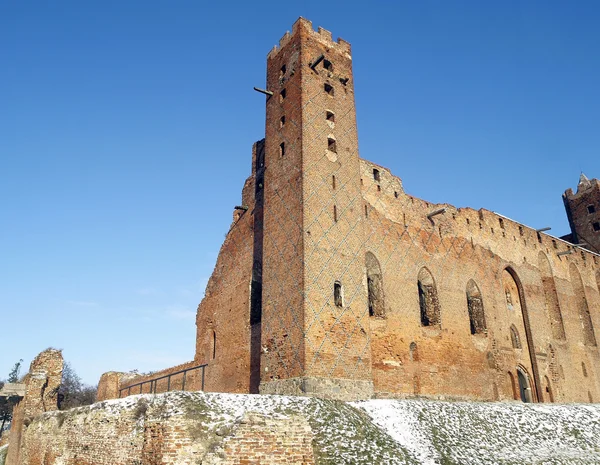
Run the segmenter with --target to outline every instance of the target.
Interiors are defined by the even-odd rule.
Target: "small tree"
[[[0,397],[0,437],[2,436],[6,424],[11,422],[12,418],[12,413],[14,405],[18,402],[18,398],[14,397],[6,398],[8,397]],[[20,371],[23,360],[21,359],[14,365],[8,376],[7,383],[18,383]],[[5,383],[5,381],[0,380],[0,389],[2,389]]]
[[[61,386],[59,389],[59,409],[64,410],[94,403],[96,396],[97,388],[92,386],[86,385],[82,383],[81,379],[73,369],[69,362],[65,362],[63,369]]]

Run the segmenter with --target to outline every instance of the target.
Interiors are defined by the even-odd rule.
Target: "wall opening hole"
[[[333,207],[333,212],[334,222],[337,222],[338,221],[337,208],[335,204]]]
[[[283,102],[285,99],[287,95],[286,89],[282,89],[280,93],[280,102]]]
[[[280,157],[284,157],[285,155],[285,144],[286,143],[282,142],[279,147],[280,155]]]
[[[287,68],[286,70],[286,65],[283,65],[280,70],[280,78],[283,78],[285,76],[286,72]]]
[[[329,60],[325,59],[323,61],[323,67],[328,71],[332,72],[333,70],[333,66],[331,62]]]
[[[331,122],[335,122],[335,115],[334,113],[330,111],[326,111],[326,120]]]
[[[587,210],[589,214],[595,213],[596,210],[594,205],[589,205],[588,207],[587,205]]]
[[[343,288],[341,282],[337,281],[334,284],[334,300],[335,306],[339,307],[343,307]]]
[[[335,189],[336,189],[336,178],[334,174],[332,177],[332,188]]]
[[[334,96],[334,88],[330,85],[326,83],[324,85],[324,90],[328,95],[333,96]]]
[[[284,116],[283,115],[280,119],[280,128],[284,128],[282,127],[284,126],[286,121],[286,117]]]
[[[597,232],[600,231],[600,222],[594,222],[593,225],[593,230]]]
[[[332,138],[328,138],[328,150],[334,153],[337,153],[336,141]]]
[[[380,171],[377,169],[373,169],[373,176],[375,181],[379,182],[381,180]]]

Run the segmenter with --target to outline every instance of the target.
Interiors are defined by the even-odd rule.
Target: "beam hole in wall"
[[[337,152],[336,140],[332,138],[328,138],[328,150],[334,153],[338,153]]]
[[[394,194],[395,198],[398,198],[399,196],[398,192],[396,191],[394,191]]]
[[[502,229],[504,229],[504,222],[502,218],[498,218],[500,227]]]
[[[430,272],[425,267],[420,270],[418,277],[418,289],[420,312],[421,326],[435,326],[441,324],[439,301],[435,282]]]
[[[325,83],[324,86],[324,90],[328,95],[333,97],[334,95],[334,87],[329,84]]]
[[[519,232],[520,236],[523,236],[524,235],[524,231],[523,226],[519,226]]]
[[[286,143],[282,142],[279,147],[279,153],[281,158],[285,156],[285,144]]]
[[[282,103],[285,99],[287,95],[286,89],[282,89],[279,96],[280,103]]]
[[[343,288],[341,282],[337,281],[334,284],[334,303],[336,307],[343,307]]]

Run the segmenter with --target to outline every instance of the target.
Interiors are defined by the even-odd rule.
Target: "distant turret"
[[[572,189],[567,189],[563,195],[563,200],[569,221],[572,233],[569,239],[576,244],[581,244],[584,248],[600,254],[600,181],[597,179],[590,179],[583,173],[581,173],[578,184],[576,193],[573,193]]]

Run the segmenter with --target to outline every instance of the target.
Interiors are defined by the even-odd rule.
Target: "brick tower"
[[[582,244],[584,248],[600,254],[600,181],[596,179],[589,180],[582,172],[578,185],[577,191],[574,195],[572,189],[567,189],[563,195],[563,199],[572,233],[571,241],[576,244]]]
[[[321,28],[315,32],[310,21],[300,18],[267,57],[267,89],[274,94],[266,99],[266,117],[264,191],[264,241],[263,245],[260,386],[260,393],[309,394],[342,399],[364,398],[372,395],[368,298],[365,274],[364,224],[350,44],[342,40],[333,41],[331,33]]]

